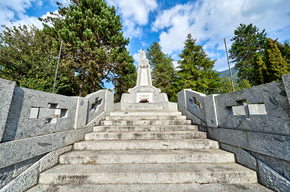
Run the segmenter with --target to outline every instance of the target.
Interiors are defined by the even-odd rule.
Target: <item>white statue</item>
[[[141,53],[141,57],[142,59],[146,59],[146,53],[144,49],[142,49]]]

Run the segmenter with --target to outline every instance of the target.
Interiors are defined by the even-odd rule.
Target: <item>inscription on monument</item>
[[[136,102],[138,103],[142,100],[146,100],[146,98],[149,102],[153,102],[153,98],[152,93],[137,93],[137,98]]]

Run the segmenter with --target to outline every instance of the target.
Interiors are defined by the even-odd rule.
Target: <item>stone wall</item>
[[[49,93],[18,87],[15,86],[15,82],[0,79],[0,170],[0,192],[13,191],[23,191],[31,187],[37,183],[38,174],[57,164],[59,155],[72,149],[72,144],[83,139],[85,133],[92,131],[92,126],[97,124],[111,111],[113,111],[113,93],[106,90],[101,90],[84,97],[71,97]]]
[[[191,90],[183,90],[178,93],[178,100],[179,110],[191,120],[193,124],[198,124],[201,131],[207,131],[209,138],[219,141],[220,147],[235,154],[236,162],[241,164],[257,172],[259,184],[260,183],[276,191],[290,191],[290,90],[290,74],[283,75],[283,80],[225,94],[208,96]]]

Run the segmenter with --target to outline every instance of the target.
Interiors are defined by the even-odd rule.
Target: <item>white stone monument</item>
[[[151,67],[149,63],[148,59],[146,59],[146,53],[143,48],[141,52],[141,58],[139,62],[138,69],[137,83],[136,86],[128,90],[129,94],[127,93],[122,94],[121,101],[120,103],[115,104],[114,108],[117,110],[154,110],[173,109],[177,110],[177,103],[173,103],[168,101],[167,93],[161,93],[160,89],[157,88],[152,85],[151,72]],[[149,101],[146,103],[140,103],[140,101]]]

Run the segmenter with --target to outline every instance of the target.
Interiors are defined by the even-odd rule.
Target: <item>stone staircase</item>
[[[93,132],[85,135],[85,140],[74,144],[74,150],[70,152],[60,156],[58,165],[40,174],[39,180],[39,184],[28,191],[30,192],[41,191],[54,192],[52,191],[73,192],[103,192],[107,191],[120,192],[153,192],[158,191],[162,192],[201,191],[251,191],[255,192],[262,191],[270,191],[270,190],[258,184],[255,172],[235,163],[234,155],[228,152],[220,150],[217,142],[206,138],[206,133],[197,131],[197,126],[191,124],[180,112],[163,110],[161,111],[127,111],[112,112],[99,125],[94,127]]]

